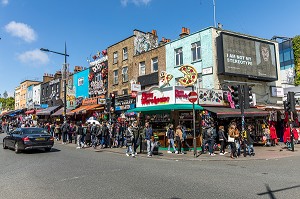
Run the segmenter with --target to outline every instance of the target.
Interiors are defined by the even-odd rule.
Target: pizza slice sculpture
[[[184,77],[180,78],[178,81],[184,86],[190,86],[194,84],[197,80],[198,76],[198,74],[196,70],[193,66],[188,65],[184,65],[179,68],[179,69],[184,75]]]

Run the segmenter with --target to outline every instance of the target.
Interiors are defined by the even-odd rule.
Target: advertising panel
[[[227,75],[243,76],[247,77],[251,79],[256,79],[266,81],[274,81],[278,79],[277,73],[276,60],[275,46],[273,43],[260,40],[257,40],[227,33],[222,33],[222,39],[223,49],[222,47],[224,62],[220,69],[220,73]]]

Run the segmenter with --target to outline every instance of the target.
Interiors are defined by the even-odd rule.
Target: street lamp
[[[65,74],[64,81],[64,109],[63,113],[64,117],[64,121],[66,121],[66,94],[67,90],[65,89],[67,89],[66,82],[67,64],[67,58],[69,55],[67,54],[66,45],[66,41],[65,43],[65,52],[63,53],[58,52],[49,50],[50,49],[41,48],[40,50],[45,52],[49,52],[61,55],[65,56],[64,57],[64,76]]]

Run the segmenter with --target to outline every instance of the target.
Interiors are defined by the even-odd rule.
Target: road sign
[[[197,101],[198,97],[197,93],[193,91],[191,91],[188,95],[188,99],[191,103],[195,103]]]

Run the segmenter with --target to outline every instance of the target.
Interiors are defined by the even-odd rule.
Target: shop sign
[[[142,97],[141,101],[142,105],[152,105],[165,104],[169,102],[170,98],[170,97],[159,96],[154,95],[154,93],[150,93],[144,92],[142,93]]]
[[[47,108],[48,108],[48,104],[41,104],[40,107],[44,109]]]
[[[202,75],[214,74],[213,73],[213,68],[211,67],[207,68],[203,68],[202,71]]]
[[[191,88],[179,87],[175,87],[175,103],[178,104],[188,104],[190,103],[188,99],[188,95],[191,90],[192,90]]]
[[[201,104],[210,105],[219,105],[221,106],[226,105],[226,104],[223,98],[223,92],[222,90],[208,89],[200,89],[198,93],[199,102],[200,106]]]
[[[137,92],[141,91],[141,85],[139,84],[133,84],[132,82],[131,87],[131,91],[137,91]]]
[[[136,100],[137,99],[131,98],[127,98],[123,99],[116,99],[115,104],[115,109],[116,111],[121,110],[126,110],[130,109],[135,108]]]
[[[106,99],[102,98],[98,98],[98,104],[102,105],[106,104]]]
[[[284,92],[283,88],[279,87],[276,87],[272,86],[271,89],[271,93],[272,97],[284,97]]]
[[[100,101],[98,100],[99,98],[102,99],[106,100],[104,98],[99,96],[99,97],[90,98],[84,99],[83,98],[82,105],[93,105],[98,104],[98,102],[104,103],[102,102],[104,101]]]

